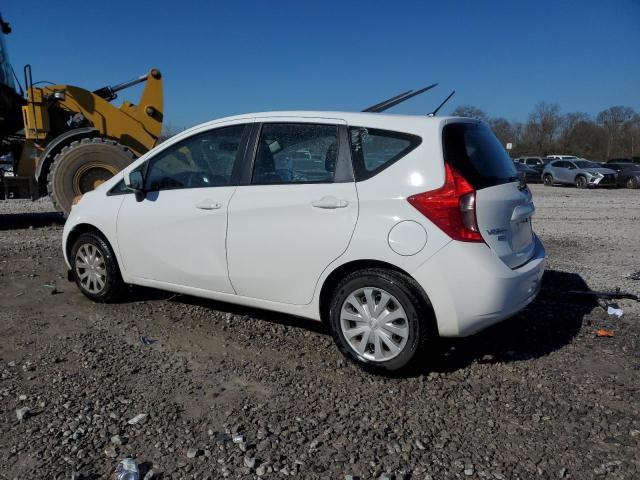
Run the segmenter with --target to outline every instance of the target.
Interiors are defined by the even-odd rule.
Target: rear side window
[[[338,131],[336,125],[323,124],[265,123],[262,127],[255,160],[252,183],[260,185],[269,184],[310,183],[329,183],[333,182],[336,167],[338,150]]]
[[[454,123],[445,126],[443,132],[443,142],[445,161],[457,170],[477,189],[489,187],[518,180],[517,172],[513,163],[503,147],[488,127],[481,123]]]
[[[351,127],[349,131],[354,172],[356,181],[361,181],[372,177],[403,157],[418,146],[421,142],[421,138],[417,136],[398,132],[360,127]]]

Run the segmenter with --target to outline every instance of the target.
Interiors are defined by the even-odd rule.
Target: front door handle
[[[347,207],[349,203],[347,200],[341,199],[331,196],[326,196],[318,200],[312,202],[312,206],[316,208],[327,209],[332,209],[343,208]]]
[[[208,199],[205,199],[196,204],[196,208],[204,210],[213,210],[222,208],[222,204],[223,203]]]

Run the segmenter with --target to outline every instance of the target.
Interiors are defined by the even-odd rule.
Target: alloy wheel
[[[93,294],[98,294],[103,290],[106,284],[107,274],[105,260],[100,250],[94,245],[90,243],[84,243],[77,251],[75,258],[75,273],[82,287],[87,291]]]
[[[352,292],[343,303],[340,313],[340,323],[343,336],[349,346],[359,355],[370,361],[379,362],[390,360],[400,354],[406,345],[409,337],[409,326],[407,316],[403,307],[395,297],[383,289],[375,287],[365,287]]]

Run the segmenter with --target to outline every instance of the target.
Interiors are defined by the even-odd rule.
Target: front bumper
[[[500,260],[486,244],[470,243],[452,241],[417,269],[413,275],[425,290],[433,306],[440,335],[446,337],[457,337],[471,335],[493,324],[512,316],[534,300],[540,289],[545,260],[545,250],[538,238],[534,236],[535,248],[534,255],[527,263],[515,269],[511,269]]]
[[[613,174],[605,174],[602,176],[591,176],[588,180],[588,184],[596,186],[617,186],[617,176]]]

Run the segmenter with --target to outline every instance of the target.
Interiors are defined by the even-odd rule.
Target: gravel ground
[[[568,188],[532,186],[538,210],[533,224],[548,249],[548,267],[538,299],[523,313],[474,337],[436,343],[422,370],[402,379],[370,375],[344,361],[321,325],[283,315],[149,290],[135,290],[126,304],[96,305],[84,298],[73,284],[66,283],[60,247],[62,224],[47,202],[0,202],[0,478],[107,478],[119,459],[134,456],[150,478],[358,478],[395,479],[640,478],[640,353],[640,306],[633,300],[616,301],[626,312],[620,319],[606,314],[604,300],[572,294],[570,290],[619,288],[640,295],[640,281],[624,278],[640,268],[640,192],[619,190],[582,191]],[[614,338],[596,337],[598,328],[613,330]]]

